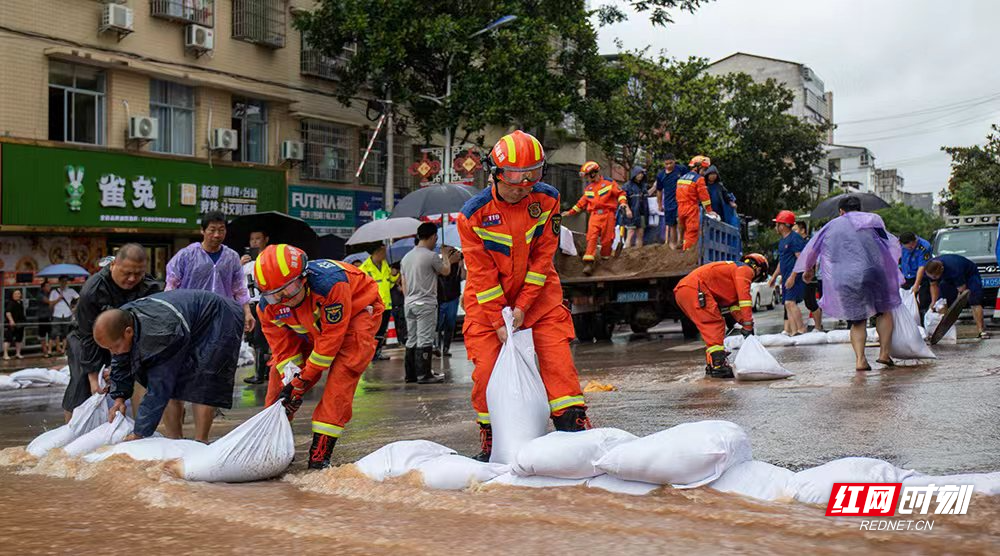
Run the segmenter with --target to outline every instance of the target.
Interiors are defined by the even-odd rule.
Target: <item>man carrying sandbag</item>
[[[578,431],[591,428],[569,344],[575,335],[570,313],[562,304],[562,289],[553,261],[560,235],[559,192],[550,185],[541,182],[545,163],[543,147],[535,137],[518,130],[500,139],[491,151],[489,177],[493,185],[468,201],[459,216],[458,227],[467,267],[467,280],[464,295],[465,318],[463,333],[470,360],[474,362],[472,401],[480,425],[482,451],[476,459],[488,461],[492,451],[492,432],[486,398],[487,386],[502,345],[508,338],[501,311],[506,307],[513,307],[513,328],[531,329],[541,377],[544,384],[553,422],[558,431]]]
[[[174,290],[149,296],[101,313],[95,322],[94,337],[97,343],[112,353],[110,397],[115,400],[108,419],[112,422],[116,412],[125,412],[125,401],[131,397],[135,380],[148,390],[138,408],[132,439],[152,436],[171,400],[193,403],[196,441],[207,442],[216,408],[231,408],[235,375],[245,321],[241,307],[234,301],[203,290]],[[181,414],[177,411],[165,420],[165,437],[182,438]]]
[[[254,274],[262,295],[258,311],[263,330],[272,351],[275,372],[271,371],[266,400],[267,406],[281,398],[290,420],[302,404],[304,395],[329,371],[321,399],[312,416],[313,437],[307,466],[314,470],[329,467],[333,447],[352,415],[353,398],[361,375],[373,359],[377,345],[376,334],[380,326],[384,308],[377,282],[353,265],[330,260],[308,261],[304,252],[290,244],[269,245],[257,258]],[[283,387],[281,377],[288,371],[295,376]]]
[[[697,268],[678,283],[674,290],[676,303],[685,315],[695,323],[706,345],[706,377],[727,379],[734,378],[733,369],[727,362],[728,353],[724,348],[724,338],[726,334],[726,325],[724,314],[728,313],[739,317],[743,335],[747,336],[753,333],[754,325],[752,312],[751,283],[768,275],[769,266],[767,258],[760,254],[752,253],[744,256],[741,263],[730,261],[710,263]]]
[[[945,299],[949,305],[954,303],[959,294],[967,290],[970,292],[968,304],[971,307],[978,334],[980,339],[990,339],[990,334],[985,330],[983,306],[983,287],[978,267],[974,261],[960,255],[944,254],[931,260],[926,266],[925,273],[930,282],[930,306],[934,306],[940,297]],[[947,306],[939,311],[943,314],[947,311]]]

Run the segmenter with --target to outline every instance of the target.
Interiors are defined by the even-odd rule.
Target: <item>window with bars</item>
[[[192,23],[208,27],[214,27],[214,0],[150,0],[150,16],[185,23]]]
[[[302,42],[300,66],[300,74],[333,80],[337,79],[337,70],[347,64],[352,56],[356,54],[357,48],[355,44],[345,46],[340,56],[333,57],[326,55],[310,44],[307,39],[303,37]]]
[[[286,27],[286,0],[233,0],[233,38],[239,40],[274,48],[281,48],[285,47]]]
[[[103,70],[88,66],[52,61],[49,67],[49,85],[48,89],[49,113],[49,140],[100,145],[105,144],[105,118],[106,76]]]
[[[316,120],[302,120],[301,135],[305,148],[304,159],[301,169],[302,178],[343,182],[351,182],[353,177],[353,160],[351,156],[350,140],[351,128],[327,122]]]
[[[232,128],[239,133],[239,141],[237,150],[233,152],[232,159],[236,161],[258,163],[267,163],[267,111],[265,102],[257,100],[237,98],[233,100],[232,123]]]
[[[150,115],[157,119],[158,131],[158,139],[150,143],[150,151],[183,155],[194,155],[194,88],[175,83],[150,79]]]

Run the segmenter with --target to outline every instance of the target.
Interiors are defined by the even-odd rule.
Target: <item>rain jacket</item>
[[[388,311],[392,309],[392,301],[391,288],[398,282],[400,275],[398,272],[394,277],[390,266],[384,259],[382,263],[381,268],[377,268],[370,256],[358,267],[374,280],[378,285],[379,294],[384,306],[384,310]]]
[[[624,211],[619,211],[619,225],[633,226],[637,226],[641,224],[640,217],[648,215],[648,203],[646,199],[646,191],[647,189],[645,175],[642,183],[635,182],[635,179],[640,173],[645,174],[645,169],[641,166],[637,165],[632,168],[629,181],[626,182],[622,188],[627,198],[627,204],[631,209],[634,217],[630,219],[625,216]]]
[[[530,328],[534,322],[562,303],[561,283],[554,267],[554,256],[558,246],[561,228],[559,191],[547,184],[540,182],[534,185],[526,198],[513,205],[498,197],[495,187],[488,188],[466,202],[459,217],[458,228],[466,262],[467,276],[464,297],[466,323],[477,322],[496,329],[505,325],[500,312],[505,306],[520,308],[526,314],[522,328]],[[585,206],[604,206],[613,203],[617,185],[606,180],[599,185],[607,190],[602,194],[580,199]]]
[[[721,176],[717,170],[716,166],[712,165],[707,170],[705,174],[706,185],[708,190],[711,202],[712,210],[721,216],[722,221],[739,228],[740,226],[739,218],[735,210],[729,203],[735,202],[735,197],[724,185],[721,180]],[[719,176],[714,183],[708,183],[708,175],[713,173]]]
[[[132,396],[135,380],[146,387],[147,392],[139,406],[134,429],[137,436],[148,437],[153,434],[169,401],[173,399],[217,407],[231,408],[235,373],[244,327],[243,309],[235,302],[213,293],[200,290],[172,290],[137,300],[120,307],[132,315],[134,335],[130,352],[113,356],[111,368],[111,397],[128,399]]]

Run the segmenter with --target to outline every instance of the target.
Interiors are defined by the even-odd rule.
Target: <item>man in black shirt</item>
[[[163,290],[151,275],[146,274],[147,256],[145,248],[135,243],[127,243],[120,248],[115,258],[109,265],[90,277],[82,288],[75,315],[75,328],[69,337],[68,361],[71,377],[62,404],[68,422],[73,410],[94,393],[98,391],[98,373],[111,362],[110,353],[97,344],[93,336],[93,326],[98,315],[106,309],[118,308],[127,303]]]
[[[446,276],[438,275],[438,324],[437,328],[438,336],[437,340],[438,347],[435,351],[435,355],[442,357],[450,357],[450,347],[457,325],[457,312],[462,292],[462,281],[466,277],[464,261],[460,251],[457,251],[459,259],[451,264],[451,272]]]

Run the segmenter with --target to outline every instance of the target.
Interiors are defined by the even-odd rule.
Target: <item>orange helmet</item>
[[[791,211],[787,210],[780,211],[775,219],[772,221],[776,223],[782,223],[791,226],[795,224],[796,218],[795,214]]]
[[[769,271],[769,264],[767,259],[764,255],[757,253],[752,253],[743,255],[742,262],[756,268],[758,276],[767,275]]]
[[[498,179],[508,185],[523,187],[531,187],[541,180],[544,173],[545,163],[545,157],[542,145],[535,137],[520,130],[517,130],[502,137],[493,148],[490,154],[494,178]]]
[[[711,164],[710,158],[706,156],[702,155],[697,155],[693,157],[689,163],[689,167],[695,168],[695,167],[699,166],[703,168],[708,168]]]
[[[600,167],[598,163],[593,161],[586,161],[581,167],[579,173],[582,177],[594,171],[599,171]]]
[[[256,284],[262,295],[268,303],[278,303],[283,300],[281,293],[290,284],[303,275],[306,267],[307,257],[303,251],[293,246],[285,244],[268,245],[257,257],[254,268],[254,275]],[[285,298],[292,297],[299,291],[296,291],[290,295],[283,296]]]

